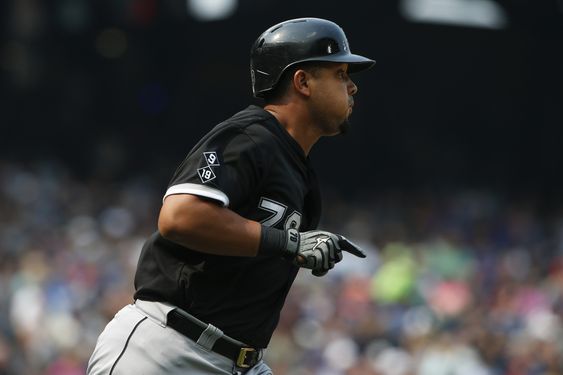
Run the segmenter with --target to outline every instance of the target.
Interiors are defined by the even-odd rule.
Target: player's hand
[[[299,232],[294,229],[287,230],[287,249],[288,255],[292,255],[294,264],[304,268],[311,269],[314,276],[324,276],[334,265],[342,260],[342,251],[346,251],[361,258],[365,258],[366,256],[363,250],[343,236],[324,231],[317,231]]]
[[[260,243],[257,255],[267,255],[269,256],[282,254],[282,256],[301,267],[311,269],[314,276],[323,276],[337,263],[342,260],[342,251],[346,251],[358,257],[365,258],[366,256],[362,249],[341,235],[336,234],[324,231],[317,231],[299,232],[295,229],[284,230],[265,226],[262,225]]]

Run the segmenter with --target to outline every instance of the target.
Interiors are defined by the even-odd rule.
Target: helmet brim
[[[301,60],[291,65],[295,65],[297,63],[318,61],[319,62],[327,62],[348,63],[348,73],[352,74],[360,72],[368,69],[375,65],[376,62],[373,60],[360,55],[352,54],[335,54],[333,55],[317,57]]]
[[[356,61],[348,61],[349,66],[348,69],[348,73],[353,74],[353,73],[357,73],[371,68],[375,65],[376,61],[374,60],[369,59],[359,55],[353,55],[353,54],[349,56],[351,56],[359,59]]]

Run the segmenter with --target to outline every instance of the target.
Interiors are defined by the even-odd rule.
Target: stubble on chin
[[[342,122],[339,127],[339,134],[344,134],[348,133],[349,130],[351,126],[349,119],[348,118]]]

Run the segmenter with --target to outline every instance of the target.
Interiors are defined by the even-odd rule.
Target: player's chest
[[[285,164],[281,162],[268,172],[267,177],[263,182],[258,192],[255,204],[256,210],[256,220],[261,222],[263,225],[287,229],[291,228],[295,228],[299,229],[304,220],[310,215],[307,202],[310,198],[313,183],[306,169],[295,165],[289,162]]]

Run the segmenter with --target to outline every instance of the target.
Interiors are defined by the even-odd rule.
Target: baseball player
[[[345,34],[336,23],[316,18],[303,18],[286,21],[269,28],[256,40],[251,50],[251,77],[254,96],[264,99],[264,107],[250,106],[215,127],[197,143],[174,173],[164,197],[156,232],[147,240],[142,250],[135,278],[135,303],[120,310],[101,334],[88,365],[88,374],[272,374],[271,370],[261,359],[276,326],[286,296],[300,268],[310,269],[315,276],[323,276],[342,259],[342,250],[364,258],[363,251],[343,236],[316,229],[321,211],[318,184],[307,155],[320,137],[336,135],[346,130],[357,88],[348,75],[370,68],[375,61],[351,53]]]

